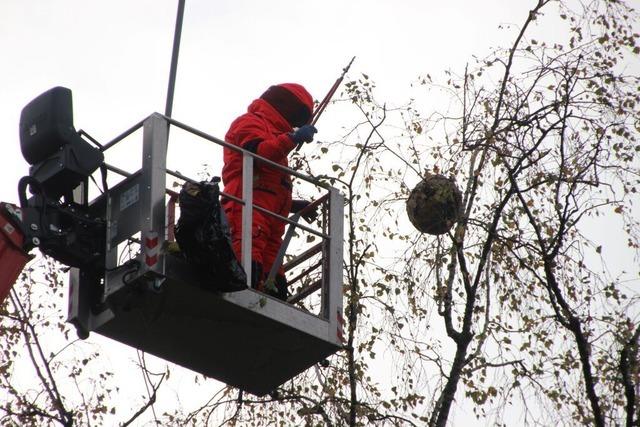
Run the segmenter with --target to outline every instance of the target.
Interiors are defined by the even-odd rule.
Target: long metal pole
[[[180,43],[183,18],[184,12],[185,0],[179,0],[176,21],[174,37],[170,72],[167,95],[165,111],[165,116],[171,117],[172,113],[173,100],[174,96],[175,84]]]
[[[333,96],[355,59],[355,55],[346,67],[342,69],[342,74],[340,75],[324,98],[317,107],[315,111],[313,112],[310,120],[310,124],[315,125],[321,115]],[[300,142],[295,149],[295,151],[301,150],[300,149],[304,143]]]

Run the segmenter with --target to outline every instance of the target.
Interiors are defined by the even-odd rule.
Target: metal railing
[[[155,113],[102,146],[102,151],[108,150],[139,129],[143,127],[143,151],[142,168],[133,175],[111,165],[106,165],[107,169],[134,181],[126,184],[120,195],[121,202],[128,197],[139,197],[139,223],[135,230],[141,232],[141,242],[152,241],[158,246],[173,238],[173,225],[171,220],[175,218],[175,191],[169,198],[169,210],[166,209],[168,190],[166,186],[166,175],[185,181],[199,182],[187,176],[166,168],[169,126],[174,126],[219,146],[236,151],[242,155],[243,169],[242,199],[222,192],[222,195],[242,205],[242,222],[241,263],[248,277],[251,277],[251,258],[253,209],[258,210],[289,225],[278,257],[281,261],[295,229],[320,237],[320,242],[294,256],[282,267],[287,273],[320,253],[322,258],[291,279],[290,284],[296,283],[321,267],[321,278],[299,290],[288,302],[297,303],[322,288],[320,317],[332,322],[336,321],[331,313],[338,312],[341,317],[342,303],[342,277],[343,197],[336,189],[322,182],[276,163],[168,117]],[[320,230],[298,223],[299,213],[288,218],[253,204],[253,181],[254,161],[260,162],[326,191],[320,198],[312,202],[308,209],[321,207]],[[117,253],[111,253],[126,236],[117,230],[117,223],[124,209],[112,206],[118,202],[109,198],[107,215],[109,240],[107,259],[113,261],[109,267],[117,267]],[[163,253],[157,253],[155,261],[143,263],[140,275],[151,273],[160,276],[164,274]],[[170,209],[173,203],[173,215]]]

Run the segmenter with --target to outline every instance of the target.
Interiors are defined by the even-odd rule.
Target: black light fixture
[[[22,109],[19,127],[21,151],[26,161],[31,165],[29,175],[40,183],[47,197],[57,199],[64,195],[68,195],[103,163],[104,155],[100,150],[82,139],[75,129],[73,123],[72,94],[71,90],[63,87],[55,87],[38,96]]]

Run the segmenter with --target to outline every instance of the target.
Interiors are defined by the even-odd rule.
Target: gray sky
[[[423,73],[437,73],[448,67],[461,69],[473,53],[485,54],[489,47],[509,39],[510,32],[497,30],[500,23],[521,22],[530,1],[488,0],[413,1],[331,0],[317,1],[187,0],[173,117],[222,138],[232,119],[244,111],[248,103],[271,84],[288,81],[302,82],[316,98],[322,98],[349,59],[358,56],[350,75],[369,74],[377,83],[381,97],[389,102],[400,102],[406,97],[410,82]],[[27,173],[28,167],[19,150],[18,125],[21,108],[40,93],[54,86],[66,86],[73,91],[75,125],[104,143],[154,111],[164,111],[177,0],[96,1],[80,0],[1,0],[0,5],[0,139],[3,149],[0,164],[4,179],[0,185],[0,200],[17,201],[15,188],[19,178]]]

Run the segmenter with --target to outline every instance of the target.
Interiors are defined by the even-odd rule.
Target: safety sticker
[[[144,240],[145,263],[148,267],[152,267],[156,264],[158,260],[159,248],[159,240],[157,232],[148,232]]]
[[[138,202],[139,198],[139,186],[140,185],[136,184],[129,189],[123,192],[120,196],[120,211],[122,211],[128,207]]]

